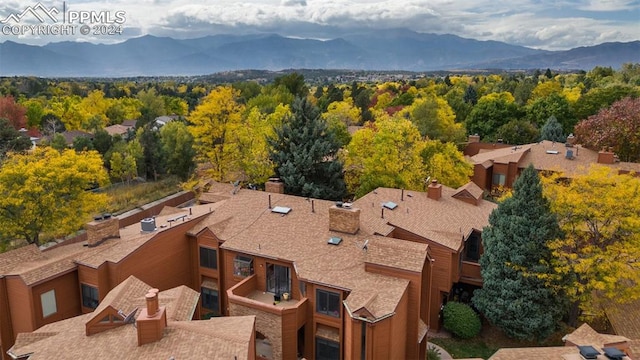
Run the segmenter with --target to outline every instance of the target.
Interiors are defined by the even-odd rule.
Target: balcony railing
[[[283,300],[281,295],[280,301],[275,301],[274,295],[257,288],[258,284],[256,275],[255,274],[246,278],[238,284],[226,291],[230,302],[240,305],[275,314],[280,316],[285,313],[302,311],[303,305],[307,303],[307,298],[299,299],[295,299],[291,293],[288,300]]]
[[[476,285],[482,285],[481,268],[480,264],[476,262],[462,261],[462,264],[460,277],[460,281],[470,283]]]

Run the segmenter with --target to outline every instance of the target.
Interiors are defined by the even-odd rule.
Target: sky
[[[7,40],[36,45],[62,41],[87,41],[97,43],[113,43],[144,35],[165,36],[176,38],[193,38],[218,34],[276,33],[285,36],[302,38],[331,39],[339,37],[343,34],[373,29],[405,28],[422,33],[451,34],[479,40],[494,40],[538,49],[561,50],[615,41],[624,42],[640,40],[640,0],[394,0],[383,1],[369,0],[161,0],[93,0],[39,1],[53,15],[47,18],[42,9],[36,11],[42,20],[32,13],[25,12],[26,7],[38,5],[38,0],[2,0],[0,4],[0,42]],[[94,14],[94,23],[72,21],[66,30],[62,30],[63,16],[68,20],[71,16],[79,17],[83,14]],[[89,26],[87,35],[80,33],[82,24]],[[28,25],[44,25],[43,30],[34,30]],[[12,15],[24,14],[19,20],[8,18]],[[105,31],[113,34],[100,35]]]

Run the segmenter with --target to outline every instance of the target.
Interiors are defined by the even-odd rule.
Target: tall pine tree
[[[281,178],[285,185],[285,193],[324,199],[339,200],[347,193],[343,177],[343,166],[336,156],[339,146],[334,135],[328,128],[327,124],[320,116],[319,110],[305,98],[297,98],[292,105],[292,115],[285,119],[282,126],[276,129],[276,136],[269,140],[272,151],[270,158],[274,162],[277,176]]]
[[[484,253],[480,260],[483,283],[483,288],[476,291],[472,301],[479,311],[483,313],[490,322],[503,330],[508,336],[520,339],[544,339],[554,331],[566,308],[562,297],[545,284],[544,275],[549,274],[550,270],[546,265],[552,257],[546,243],[560,236],[560,229],[555,215],[551,213],[549,204],[542,194],[542,185],[535,169],[530,164],[515,182],[513,196],[503,201],[492,213],[489,218],[489,226],[485,227],[483,233],[483,241]]]

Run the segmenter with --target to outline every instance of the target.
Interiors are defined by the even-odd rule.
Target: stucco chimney
[[[351,207],[350,205],[345,205],[342,203],[336,203],[336,205],[331,206],[329,209],[329,230],[334,231],[341,232],[350,234],[354,234],[358,232],[360,224],[360,209]]]
[[[284,192],[284,183],[279,179],[281,178],[269,178],[267,182],[265,184],[265,190],[266,192],[283,194]]]
[[[571,145],[575,145],[576,143],[576,139],[575,137],[572,133],[567,137],[566,142],[567,143]]]
[[[480,136],[477,134],[473,134],[475,135],[469,135],[468,138],[468,143],[476,143],[480,142]]]
[[[119,219],[110,215],[112,214],[103,214],[94,218],[94,220],[86,224],[85,227],[87,234],[87,244],[90,248],[96,246],[108,239],[115,238],[119,238]]]
[[[615,154],[605,148],[603,148],[600,152],[599,150],[597,162],[601,164],[614,164],[615,160]]]
[[[165,307],[160,307],[158,299],[158,289],[150,289],[145,296],[146,302],[146,308],[142,309],[136,320],[137,333],[138,339],[138,346],[158,341],[162,339],[164,330],[167,325],[166,311]]]
[[[428,187],[428,197],[434,200],[438,200],[441,198],[442,194],[442,185],[438,183],[438,181],[434,179]]]

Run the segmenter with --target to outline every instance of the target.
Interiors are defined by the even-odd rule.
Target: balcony
[[[482,286],[483,280],[482,282],[481,271],[480,273],[481,268],[480,264],[476,262],[466,261],[462,261],[462,264],[460,278],[460,282],[467,283],[473,285]]]
[[[257,278],[255,274],[248,277],[227,291],[228,298],[230,303],[282,316],[286,313],[294,312],[302,316],[306,307],[307,299],[295,299],[292,293],[289,300],[274,301],[274,295],[257,288]]]

